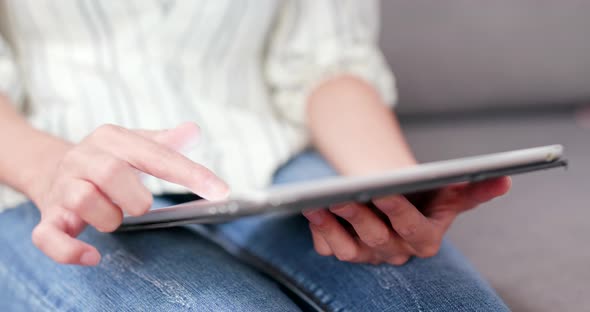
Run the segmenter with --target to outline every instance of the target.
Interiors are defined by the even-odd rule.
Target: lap
[[[104,256],[98,267],[63,266],[52,262],[33,246],[30,240],[30,234],[39,217],[37,210],[31,203],[0,214],[0,289],[0,311],[58,310],[101,311],[127,310],[132,311],[150,310],[255,311],[298,310],[294,303],[282,292],[276,284],[233,258],[217,246],[184,228],[178,228],[154,231],[105,234],[88,229],[80,237],[96,246]]]
[[[306,300],[320,307],[331,310],[372,311],[394,310],[398,311],[495,311],[507,309],[500,299],[463,256],[448,242],[444,243],[439,254],[431,259],[413,259],[403,267],[350,264],[317,255],[313,248],[306,220],[296,216],[264,216],[244,219],[223,225],[202,227],[198,226],[139,232],[104,234],[88,229],[80,238],[98,247],[103,255],[102,263],[94,268],[88,268],[55,264],[34,247],[30,240],[30,232],[39,219],[38,211],[30,204],[0,214],[0,310],[16,311],[21,310],[182,310],[249,311],[298,310],[294,303],[272,282],[219,248],[224,247],[238,257],[283,283]],[[278,172],[275,181],[282,183],[335,174],[316,154],[308,153],[297,158]],[[196,233],[206,233],[207,240]]]
[[[315,252],[306,220],[302,217],[262,216],[243,219],[230,223],[206,228],[208,233],[233,253],[288,284],[300,294],[320,306],[333,311],[347,310],[356,311],[432,311],[504,311],[508,309],[487,283],[461,254],[446,240],[437,256],[427,259],[412,259],[405,266],[352,264],[339,261],[333,257],[322,257]],[[279,170],[274,182],[283,183],[312,179],[335,174],[322,158],[311,152],[302,155]]]
[[[403,266],[359,264],[342,262],[333,257],[321,257],[314,251],[306,220],[301,217],[256,217],[220,226],[212,230],[212,234],[227,244],[233,244],[230,249],[238,256],[297,290],[300,295],[305,296],[319,306],[330,311],[459,311],[504,311],[508,310],[501,300],[464,257],[448,242],[444,242],[439,253],[434,257],[427,259],[414,258]]]

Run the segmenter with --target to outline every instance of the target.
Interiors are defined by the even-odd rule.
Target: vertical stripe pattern
[[[74,142],[79,141],[103,123],[112,123],[131,128],[156,129],[173,127],[183,121],[193,121],[203,129],[202,141],[186,155],[211,169],[227,181],[235,193],[268,186],[276,169],[308,144],[304,116],[307,94],[319,83],[337,74],[354,74],[372,84],[390,104],[395,101],[393,78],[377,46],[378,0],[193,0],[166,1],[162,0],[0,0],[0,91],[8,95],[18,105],[26,96],[30,109],[27,117],[35,127]],[[181,187],[149,177],[144,183],[155,193],[187,191]],[[24,198],[0,185],[0,209],[17,203]]]

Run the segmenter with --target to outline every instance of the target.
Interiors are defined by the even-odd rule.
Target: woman
[[[441,238],[457,214],[505,193],[511,184],[508,178],[451,187],[414,197],[392,196],[374,199],[372,208],[356,202],[304,213],[309,223],[297,218],[259,216],[222,225],[107,235],[120,225],[123,214],[141,215],[151,208],[179,201],[189,191],[210,200],[255,188],[334,174],[356,175],[411,166],[416,162],[388,105],[395,102],[393,79],[377,46],[378,8],[376,1],[95,1],[4,1],[2,2],[3,36],[0,57],[0,142],[5,148],[0,153],[0,181],[9,186],[0,190],[1,207],[8,208],[1,216],[2,307],[11,310],[248,310],[295,311],[307,306],[331,310],[506,310],[502,302],[456,250]],[[301,153],[311,141],[319,152]]]

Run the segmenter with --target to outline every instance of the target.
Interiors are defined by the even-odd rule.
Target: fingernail
[[[324,213],[325,212],[316,210],[317,211],[308,211],[304,212],[305,217],[313,224],[316,225],[320,225],[323,223],[324,217]]]
[[[219,179],[211,179],[205,182],[205,190],[207,194],[207,199],[212,200],[219,200],[224,199],[228,197],[230,192],[229,186],[224,182]]]
[[[97,265],[100,261],[100,257],[96,252],[86,251],[88,252],[84,252],[80,258],[80,263],[83,265],[92,266]]]

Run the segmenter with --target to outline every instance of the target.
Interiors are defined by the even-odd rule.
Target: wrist
[[[35,129],[31,129],[19,150],[12,161],[10,167],[15,171],[10,174],[11,178],[6,179],[11,186],[25,195],[35,202],[44,194],[49,186],[58,165],[63,156],[71,145],[65,141]]]

